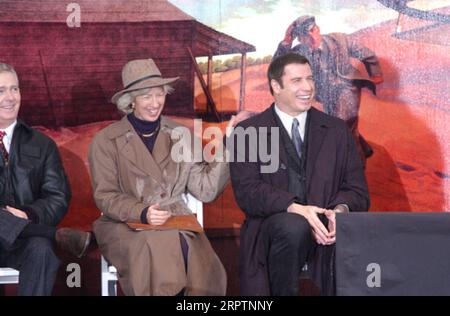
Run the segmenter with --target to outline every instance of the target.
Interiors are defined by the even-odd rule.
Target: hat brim
[[[172,83],[176,82],[180,78],[178,77],[175,77],[171,78],[153,78],[140,82],[137,84],[127,89],[124,89],[114,94],[112,98],[111,97],[111,102],[117,105],[121,97],[125,94],[129,92],[144,89],[161,86]]]
[[[309,34],[309,33],[316,24],[315,19],[316,18],[312,16],[305,18],[303,21],[293,28],[292,35],[294,37],[301,36],[305,36]]]

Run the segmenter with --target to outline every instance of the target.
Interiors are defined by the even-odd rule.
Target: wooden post
[[[241,64],[240,83],[240,92],[239,107],[239,111],[240,111],[244,110],[245,106],[245,93],[246,73],[246,54],[244,51],[241,56]]]
[[[208,91],[212,96],[212,72],[213,60],[213,56],[209,55],[211,56],[208,56],[207,73],[207,85]],[[207,102],[206,111],[207,115],[209,115],[210,110],[210,106],[209,102]]]
[[[207,80],[207,84],[209,92],[212,94],[212,64],[213,66],[212,60],[212,56],[208,56],[208,65]]]
[[[221,117],[217,110],[215,103],[209,91],[206,83],[194,56],[190,48],[191,47],[187,47],[188,52],[191,59],[192,65],[194,66],[194,70],[200,82],[202,88],[206,96],[209,107],[210,107],[215,119],[219,122],[221,121]]]
[[[57,119],[55,111],[54,103],[51,95],[50,86],[47,73],[45,64],[41,50],[39,50],[39,55],[41,67],[43,73],[44,81],[46,88],[47,95],[48,99],[48,104],[52,118],[52,124],[55,129],[59,130],[61,126],[60,127],[60,123]]]

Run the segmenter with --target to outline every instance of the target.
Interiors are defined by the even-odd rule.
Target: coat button
[[[168,195],[165,193],[161,193],[160,196],[162,198],[164,198]]]

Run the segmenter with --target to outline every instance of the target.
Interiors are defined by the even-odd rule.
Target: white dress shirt
[[[297,119],[299,123],[299,127],[298,127],[300,135],[303,141],[304,141],[305,133],[305,128],[307,115],[307,111],[305,111],[298,115],[294,117],[286,113],[279,109],[279,108],[275,103],[275,111],[282,123],[288,133],[289,136],[292,140],[292,126],[294,118],[298,118]]]

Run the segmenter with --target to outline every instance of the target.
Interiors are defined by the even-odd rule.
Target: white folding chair
[[[19,282],[19,271],[16,270],[11,268],[6,267],[2,267],[1,269],[0,267],[0,284],[18,284]]]
[[[108,263],[105,258],[101,254],[101,288],[102,296],[117,296],[117,285],[118,277],[116,268]],[[203,228],[203,203],[190,194],[184,194],[183,198],[187,204],[187,205],[197,217],[197,220]]]

